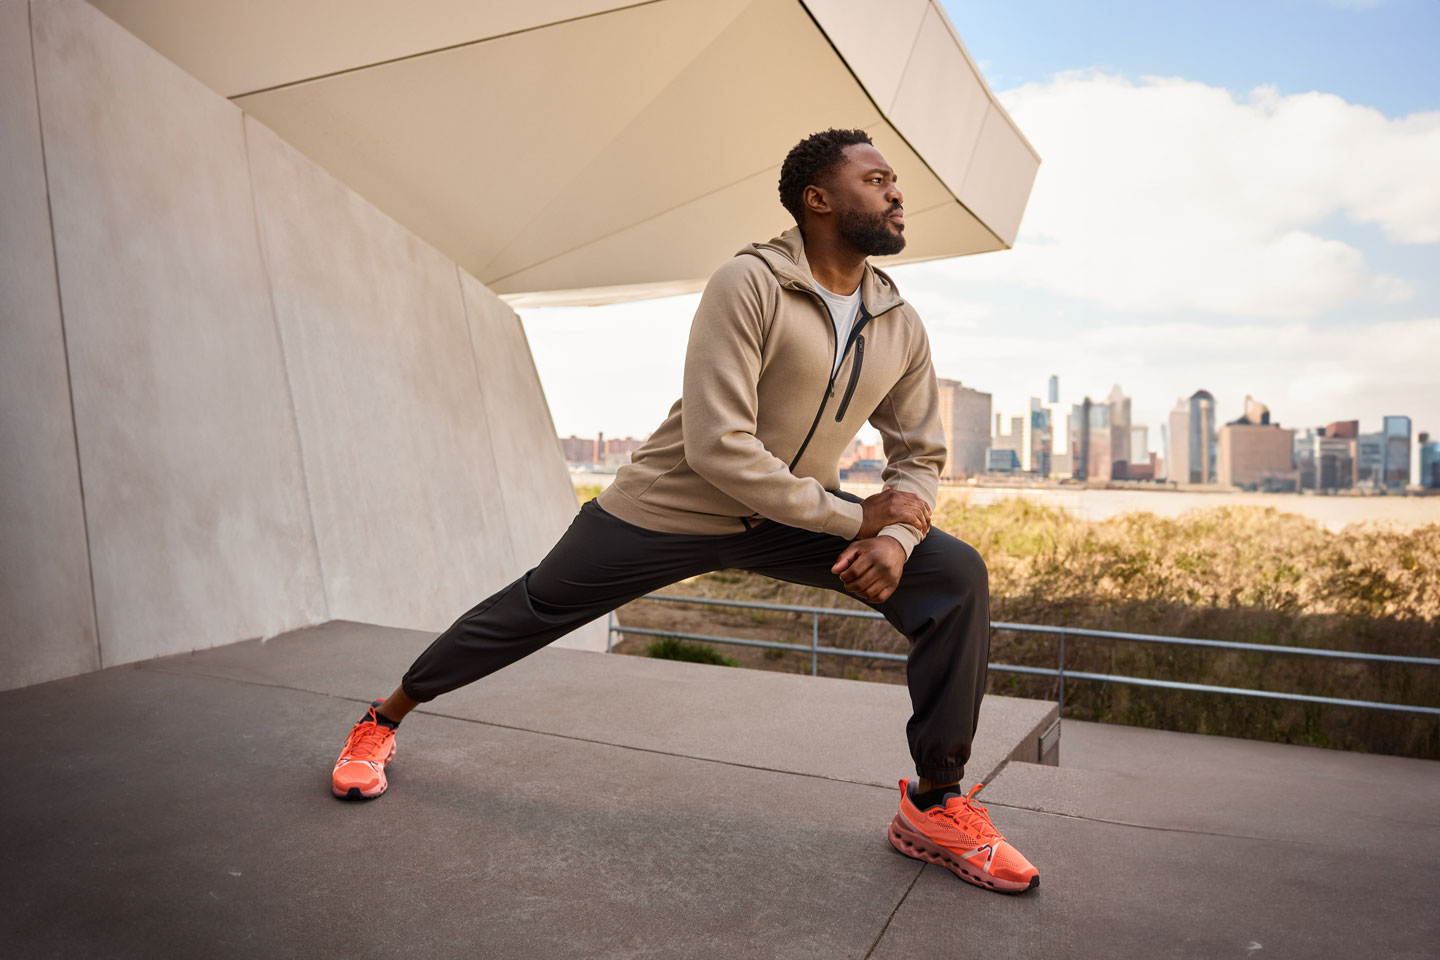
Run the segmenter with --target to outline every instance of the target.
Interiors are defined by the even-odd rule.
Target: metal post
[[[613,637],[616,628],[614,611],[612,611],[608,614],[607,621],[607,642],[606,653],[612,652]]]
[[[1065,631],[1060,631],[1059,672],[1059,716],[1063,717],[1065,697]]]
[[[812,676],[818,676],[818,614],[812,614]]]

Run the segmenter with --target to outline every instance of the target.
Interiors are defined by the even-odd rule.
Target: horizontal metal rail
[[[992,621],[991,629],[1059,635],[1060,659],[1058,668],[1038,667],[990,663],[989,670],[1059,678],[1059,703],[1063,713],[1065,679],[1070,678],[1160,688],[1235,695],[1320,704],[1417,713],[1440,716],[1440,707],[1432,707],[1340,698],[1068,670],[1064,665],[1065,640],[1068,636],[1271,653],[1291,654],[1440,667],[1440,659],[1216,640]],[[903,654],[820,646],[818,636],[818,617],[835,616],[877,620],[886,619],[879,612],[650,593],[640,599],[692,604],[806,614],[812,617],[812,637],[809,645],[620,626],[611,613],[607,638],[607,652],[616,633],[675,638],[705,642],[812,653],[812,674],[818,674],[818,654],[906,662],[908,658]]]

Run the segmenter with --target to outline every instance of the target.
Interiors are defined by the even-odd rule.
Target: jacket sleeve
[[[722,265],[707,283],[691,327],[684,368],[682,417],[685,455],[691,469],[721,491],[762,516],[787,525],[853,539],[858,532],[864,515],[860,504],[831,495],[818,480],[793,475],[787,463],[770,452],[757,437],[757,384],[761,373],[764,307],[774,291],[766,289],[767,266],[749,256],[738,256]]]
[[[940,472],[946,460],[947,453],[939,408],[939,390],[926,333],[917,318],[918,341],[906,370],[868,420],[881,433],[887,464],[882,473],[882,486],[917,494],[934,509],[937,501]],[[890,535],[900,542],[908,558],[921,538],[920,530],[908,524],[891,524],[881,529],[878,535]]]

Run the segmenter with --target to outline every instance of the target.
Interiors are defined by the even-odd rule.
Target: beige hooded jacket
[[[890,277],[866,262],[861,282],[862,304],[847,343],[838,345],[845,359],[833,377],[836,331],[808,264],[798,226],[766,243],[748,245],[716,270],[706,287],[692,323],[685,362],[682,398],[596,501],[608,512],[635,525],[662,532],[709,534],[735,533],[766,520],[854,540],[862,522],[862,506],[828,492],[839,489],[838,459],[866,420],[880,431],[888,463],[882,474],[883,485],[917,494],[934,508],[946,452],[939,411],[938,390],[926,332],[915,310],[900,297]],[[921,536],[916,528],[897,523],[881,530],[901,543],[908,557]]]

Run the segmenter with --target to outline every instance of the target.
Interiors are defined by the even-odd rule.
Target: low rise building
[[[1294,464],[1294,429],[1283,429],[1270,421],[1270,412],[1267,406],[1247,395],[1244,413],[1241,418],[1222,427],[1218,437],[1217,479],[1220,484],[1248,490],[1293,491],[1299,488],[1299,474]]]
[[[1021,468],[1020,460],[1018,454],[1013,449],[990,449],[987,454],[987,472],[993,474],[1012,475],[1019,472]]]

